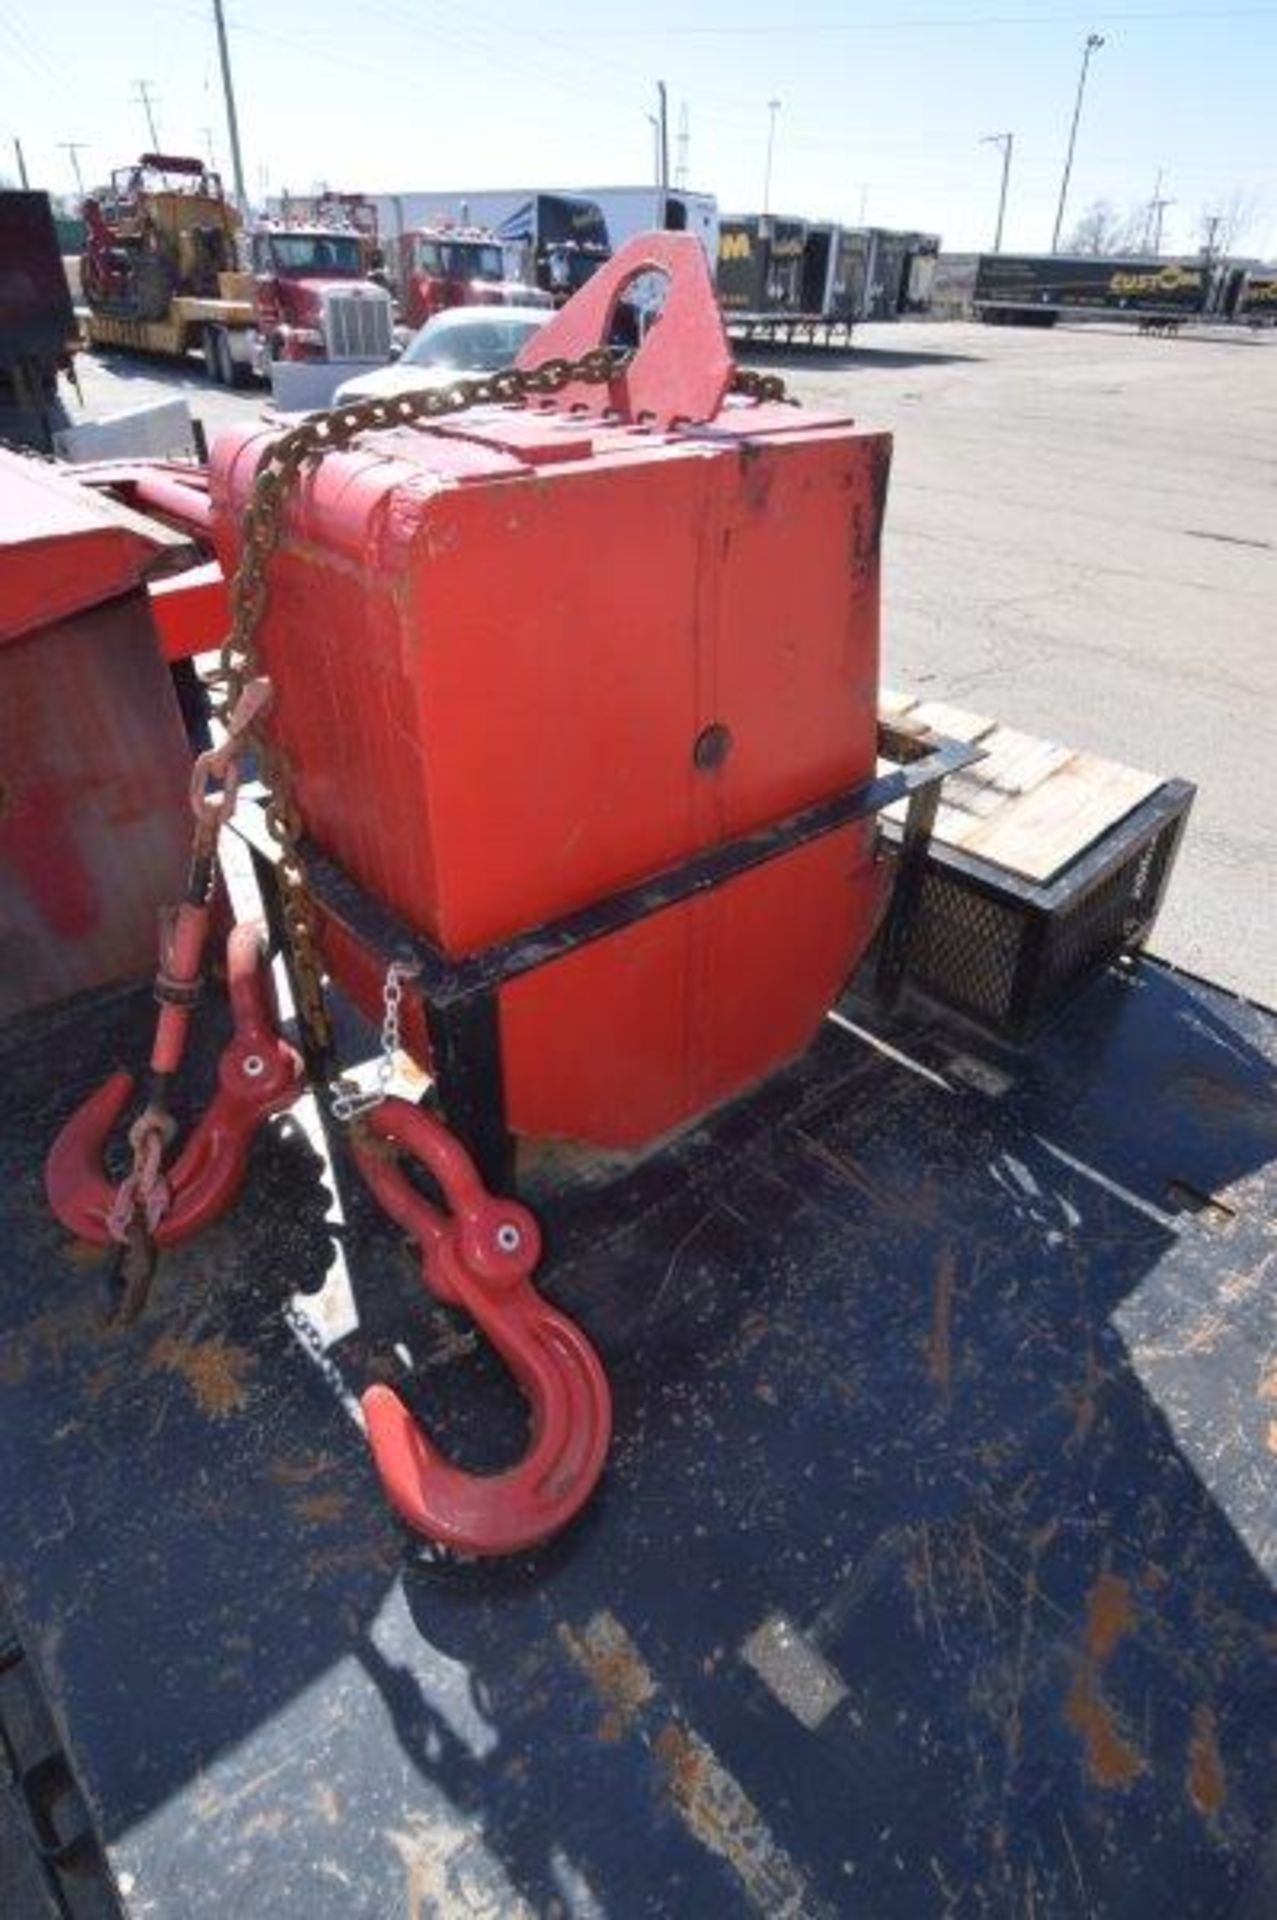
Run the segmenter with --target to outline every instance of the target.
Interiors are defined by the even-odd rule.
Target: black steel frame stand
[[[875,984],[880,1001],[889,1006],[899,993],[908,960],[909,937],[943,778],[982,757],[978,747],[933,736],[909,762],[768,825],[699,853],[637,884],[460,959],[450,957],[358,885],[343,869],[308,842],[301,848],[310,892],[321,913],[387,966],[392,959],[415,963],[417,973],[404,984],[421,1002],[431,1046],[434,1092],[447,1124],[468,1149],[486,1183],[495,1190],[509,1189],[514,1175],[514,1145],[507,1121],[498,1018],[498,990],[506,982],[720,885],[781,855],[904,800],[907,808],[895,879],[881,932]],[[259,801],[245,789],[233,826],[249,848],[274,945],[288,958],[275,870],[277,853]],[[320,1086],[332,1078],[334,1062],[303,1043],[307,1069]]]

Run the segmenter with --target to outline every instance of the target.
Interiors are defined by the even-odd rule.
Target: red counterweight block
[[[711,424],[654,429],[560,412],[491,407],[430,426],[380,431],[302,474],[272,570],[261,657],[275,689],[273,724],[293,761],[307,833],[358,882],[455,957],[533,928],[874,775],[879,654],[879,545],[891,440],[840,417],[727,399]],[[881,896],[871,823],[858,822],[502,986],[500,1018],[509,1119],[515,1130],[632,1148],[734,1094],[802,1050],[871,938]],[[254,430],[222,437],[215,448],[211,495],[224,567],[235,565],[235,532],[267,435]],[[352,956],[347,942],[327,954],[337,978],[376,1016],[380,965]]]

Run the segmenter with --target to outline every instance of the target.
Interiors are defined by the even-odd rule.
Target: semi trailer
[[[997,253],[979,257],[972,305],[978,317],[989,324],[1053,326],[1062,318],[1130,317],[1144,323],[1236,318],[1249,279],[1247,269],[1237,263],[1196,258],[1017,255]]]
[[[928,311],[939,252],[939,238],[914,232],[844,226],[833,222],[810,222],[800,218],[753,214],[725,216],[720,221],[717,272],[718,299],[734,335],[756,340],[829,342],[850,337],[852,326],[863,320],[888,320]]]

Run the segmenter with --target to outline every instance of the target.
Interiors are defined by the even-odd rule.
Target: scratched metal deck
[[[493,1467],[519,1444],[515,1392],[453,1316],[422,1298],[405,1245],[353,1190],[335,1227],[315,1151],[292,1120],[261,1141],[236,1214],[165,1264],[148,1318],[126,1335],[99,1328],[94,1261],[64,1243],[40,1202],[38,1157],[58,1123],[109,1063],[141,1054],[150,1011],[145,993],[98,997],[1,1037],[4,1580],[49,1690],[129,1913],[148,1916],[563,1915],[1175,1916],[1272,1915],[1277,1713],[1277,1311],[1274,1307],[1277,1020],[1148,964],[1132,980],[1105,979],[1011,1076],[925,1020],[894,1029],[909,1065],[831,1021],[809,1058],[754,1098],[625,1176],[543,1166],[530,1187],[554,1248],[542,1278],[599,1342],[616,1391],[616,1444],[600,1494],[573,1533],[529,1562],[438,1573],[388,1518],[341,1394],[413,1362],[416,1406],[461,1459]],[[344,1249],[360,1325],[317,1357],[291,1296],[323,1279],[336,1241]]]

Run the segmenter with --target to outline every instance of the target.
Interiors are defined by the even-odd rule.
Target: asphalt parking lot
[[[1108,326],[1035,331],[923,322],[863,327],[851,352],[777,359],[799,399],[893,429],[895,457],[885,554],[885,677],[896,686],[975,708],[1030,731],[1198,783],[1199,799],[1154,946],[1172,961],[1269,1005],[1277,1000],[1277,919],[1272,906],[1277,803],[1277,334],[1204,330],[1166,339]],[[231,394],[209,387],[193,360],[189,371],[83,357],[85,412],[94,417],[183,391],[211,437],[223,422],[260,411],[264,393]]]

